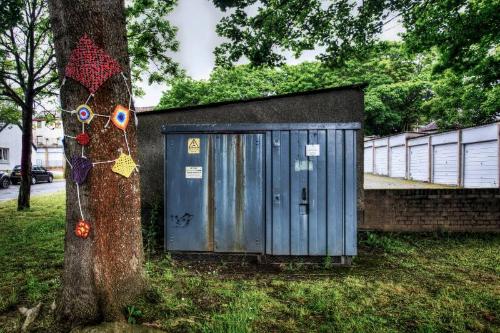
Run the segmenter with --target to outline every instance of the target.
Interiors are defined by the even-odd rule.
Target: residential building
[[[33,121],[33,142],[37,149],[35,164],[38,165],[53,169],[62,168],[64,167],[64,160],[62,140],[64,136],[62,124],[62,119],[57,119],[54,121],[48,122],[43,118],[35,118]]]
[[[0,171],[11,171],[17,164],[18,166],[21,162],[22,132],[21,128],[16,124],[12,124],[0,123]],[[36,147],[32,144],[32,163],[35,164],[37,154]]]

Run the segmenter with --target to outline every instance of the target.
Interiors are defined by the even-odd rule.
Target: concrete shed
[[[362,191],[363,181],[363,136],[361,128],[364,116],[364,106],[362,86],[351,86],[260,98],[244,101],[226,102],[208,105],[153,111],[139,114],[138,138],[139,142],[139,162],[141,169],[141,177],[143,217],[147,218],[149,209],[157,203],[165,203],[164,188],[166,184],[164,173],[165,138],[162,134],[162,128],[167,132],[181,128],[194,128],[198,125],[201,131],[200,135],[222,134],[220,147],[232,147],[229,143],[233,142],[253,143],[261,141],[281,147],[286,141],[288,131],[290,139],[297,138],[299,147],[296,154],[302,153],[301,137],[304,130],[304,144],[309,144],[309,139],[315,137],[313,133],[335,137],[338,145],[343,145],[349,137],[342,135],[341,131],[353,129],[357,132],[353,139],[355,171],[357,210],[362,210],[363,195]],[[354,255],[355,249],[344,247],[338,251],[323,252],[314,247],[307,235],[309,226],[306,219],[304,230],[296,235],[306,237],[303,241],[294,243],[299,247],[294,248],[293,243],[273,242],[277,246],[274,251],[266,248],[267,254],[290,254],[335,255],[339,254]],[[300,200],[310,196],[304,189],[314,178],[307,176],[299,187]],[[290,163],[294,170],[307,171],[312,164]],[[204,174],[199,169],[189,169],[190,177]],[[265,140],[258,133],[270,138],[280,134],[281,140]],[[332,149],[328,154],[324,151],[326,158],[336,158]],[[225,162],[230,161],[232,149],[220,156],[228,156]],[[259,150],[255,148],[244,152],[246,154],[257,154]],[[266,234],[265,238],[283,236],[271,232]],[[172,144],[183,135],[171,136]],[[363,216],[360,212],[356,212],[355,220]],[[272,227],[268,219],[264,229]],[[252,167],[247,170],[255,173],[258,169]],[[295,228],[293,222],[284,222],[290,223],[289,228]],[[356,220],[348,226],[355,228]],[[318,203],[327,199],[318,197]],[[210,132],[216,127],[220,132]],[[262,157],[255,155],[255,161]],[[276,200],[286,200],[286,196]],[[319,232],[318,237],[326,236]],[[330,129],[338,134],[329,133]],[[294,147],[290,142],[290,150]],[[297,210],[301,208],[299,201]],[[228,170],[232,170],[229,164]]]

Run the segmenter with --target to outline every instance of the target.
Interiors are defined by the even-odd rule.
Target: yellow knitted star
[[[131,174],[136,167],[136,165],[131,156],[123,153],[121,153],[119,157],[115,162],[115,163],[112,168],[112,171],[121,175],[127,178],[130,177]]]

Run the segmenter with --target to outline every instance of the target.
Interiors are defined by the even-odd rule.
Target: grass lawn
[[[362,233],[360,237],[360,253],[350,268],[331,268],[328,261],[315,267],[298,263],[278,267],[260,266],[247,263],[204,263],[175,261],[164,255],[158,255],[147,261],[145,269],[150,282],[150,289],[143,299],[128,308],[131,319],[173,332],[304,332],[308,331],[331,332],[456,332],[471,331],[500,332],[500,235],[401,235]],[[16,306],[35,306],[39,301],[44,303],[41,314],[33,326],[33,330],[39,332],[59,332],[49,307],[58,292],[63,261],[64,194],[33,198],[31,211],[21,213],[16,212],[14,200],[0,204],[0,332],[17,331],[22,322]]]

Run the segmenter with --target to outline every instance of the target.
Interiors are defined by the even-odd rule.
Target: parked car
[[[39,182],[45,182],[52,183],[54,177],[52,173],[48,171],[43,167],[39,166],[33,166],[31,174],[32,174],[31,182],[33,185]],[[14,168],[11,174],[10,179],[12,184],[16,184],[20,183],[21,179],[21,166],[17,164]]]
[[[0,188],[7,188],[9,187],[11,182],[10,183],[10,179],[8,175],[8,174],[5,173],[0,171]]]

